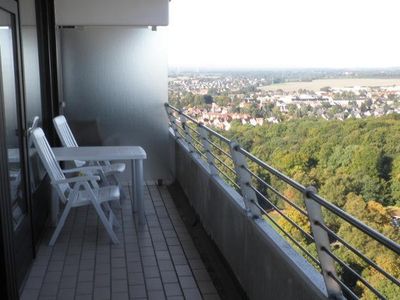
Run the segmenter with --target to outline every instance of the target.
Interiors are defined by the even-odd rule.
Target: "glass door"
[[[19,60],[18,61],[19,52],[16,28],[17,12],[10,10],[10,7],[1,7],[2,1],[0,1],[0,108],[3,118],[0,120],[3,124],[4,132],[0,133],[3,137],[7,151],[8,161],[8,177],[9,199],[1,199],[1,201],[9,201],[11,209],[10,213],[12,222],[15,263],[15,268],[18,286],[20,286],[29,267],[33,257],[31,221],[27,198],[27,184],[26,167],[24,153],[26,153],[22,136],[23,128],[21,128],[23,111],[21,95]]]

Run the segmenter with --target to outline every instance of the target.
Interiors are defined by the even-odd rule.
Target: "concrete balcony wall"
[[[301,256],[267,223],[263,220],[253,220],[247,216],[244,210],[244,204],[239,194],[218,177],[211,177],[206,163],[190,154],[185,144],[180,141],[175,141],[171,134],[170,144],[175,155],[175,171],[176,179],[182,187],[191,204],[196,211],[204,227],[212,238],[227,261],[250,299],[327,299],[326,292],[322,276]]]

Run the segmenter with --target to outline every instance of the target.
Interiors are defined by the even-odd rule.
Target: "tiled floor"
[[[132,216],[130,200],[123,200],[120,209],[114,209],[122,227],[116,230],[120,245],[112,245],[103,227],[98,221],[94,210],[90,207],[77,208],[72,211],[62,232],[55,246],[50,248],[47,244],[53,229],[50,229],[42,243],[23,290],[22,299],[125,299],[219,299],[217,292],[179,215],[166,187],[148,186],[145,192],[146,225],[140,227],[136,225]]]

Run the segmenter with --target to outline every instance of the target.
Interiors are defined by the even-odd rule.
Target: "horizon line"
[[[284,71],[285,70],[316,70],[349,71],[375,70],[400,70],[400,66],[382,67],[209,67],[205,66],[201,67],[191,66],[168,66],[168,71],[173,70],[179,70],[202,71],[225,71],[229,70],[233,71],[240,70],[254,70],[261,71],[280,70]]]

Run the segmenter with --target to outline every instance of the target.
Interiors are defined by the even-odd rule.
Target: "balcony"
[[[339,245],[388,282],[400,294],[400,280],[330,229],[324,222],[324,213],[328,212],[348,223],[352,229],[360,231],[398,259],[400,246],[319,196],[314,189],[307,188],[268,165],[237,144],[173,107],[166,105],[167,115],[162,107],[168,96],[168,71],[165,32],[160,26],[168,25],[168,0],[134,1],[119,0],[114,2],[87,0],[24,1],[4,0],[0,7],[7,16],[1,29],[20,42],[5,36],[8,42],[0,44],[2,63],[0,89],[8,88],[9,92],[0,111],[5,118],[0,125],[0,135],[8,140],[0,142],[0,194],[0,215],[2,234],[0,238],[0,264],[5,266],[0,272],[5,286],[0,291],[2,299],[117,299],[328,299],[360,298],[355,282],[367,288],[372,296],[385,299],[380,290],[369,284],[360,272],[354,270],[336,255],[333,246]],[[117,232],[120,245],[112,244],[91,208],[80,208],[72,212],[55,246],[49,248],[48,243],[53,228],[47,225],[53,197],[49,181],[37,158],[29,156],[27,130],[34,116],[40,116],[41,124],[53,147],[58,145],[52,121],[59,114],[65,114],[80,145],[140,145],[147,151],[148,159],[144,164],[146,225],[140,227],[132,211],[130,196],[114,207],[121,225]],[[303,224],[295,223],[277,204],[283,201],[302,216]],[[296,234],[307,240],[307,248],[277,221],[277,217],[289,224]],[[7,150],[17,149],[19,165],[10,164]],[[292,190],[297,202],[283,194],[283,186]],[[353,286],[344,280],[341,272],[352,276]],[[201,230],[201,238],[195,234],[193,228]],[[173,182],[179,193],[167,186]],[[19,54],[11,60],[5,54]],[[267,174],[275,180],[266,179],[261,173]],[[125,194],[129,195],[130,188],[125,185]]]
[[[325,221],[329,217],[337,218],[348,224],[351,232],[364,239],[365,243],[372,243],[387,255],[400,255],[400,245],[341,209],[319,195],[314,187],[306,187],[275,169],[241,147],[238,143],[227,138],[198,122],[194,118],[167,104],[165,104],[170,123],[171,152],[175,153],[175,176],[185,192],[203,224],[228,262],[249,298],[258,299],[269,297],[273,299],[357,299],[366,297],[388,299],[380,287],[369,282],[364,273],[359,271],[352,262],[343,257],[343,253],[357,259],[367,266],[370,272],[376,272],[391,291],[400,291],[400,282],[387,266],[383,267],[366,253],[368,249],[357,248],[339,232],[335,232]],[[361,286],[365,287],[362,295],[356,290]],[[290,196],[285,195],[282,190],[291,190]]]
[[[174,186],[182,188],[183,194],[173,198],[170,192],[175,190],[165,186],[147,185],[145,189],[145,207],[146,225],[140,226],[132,212],[131,199],[123,199],[120,206],[114,204],[121,227],[117,231],[119,245],[112,245],[92,208],[80,208],[71,214],[55,246],[49,248],[48,243],[53,228],[49,227],[44,237],[23,289],[22,299],[87,299],[238,299],[242,298],[259,299],[341,299],[358,297],[346,281],[339,276],[338,266],[342,266],[371,290],[377,296],[385,297],[362,276],[345,264],[331,249],[332,240],[337,241],[383,275],[388,280],[398,285],[398,280],[354,247],[349,244],[324,224],[321,208],[329,210],[391,251],[399,253],[399,245],[332,205],[313,191],[304,187],[256,158],[236,144],[211,129],[204,126],[182,112],[166,104],[170,122],[169,154],[171,170],[176,180]],[[306,207],[300,206],[280,193],[276,188],[261,179],[247,166],[250,160],[303,194]],[[308,218],[312,226],[308,231],[297,224],[271,201],[271,192],[284,200]],[[210,259],[209,253],[198,252],[199,243],[187,228],[200,223],[220,260],[216,263]],[[272,215],[278,213],[316,246],[318,250],[313,253],[280,225]],[[254,178],[268,186],[267,193],[255,187]],[[181,206],[180,197],[187,198],[185,203],[191,210],[190,217]],[[221,282],[221,273],[229,273],[229,283]],[[124,194],[129,195],[130,187],[125,185]],[[229,160],[225,160],[217,153],[226,155]]]
[[[146,225],[138,226],[132,214],[130,198],[123,200],[120,208],[114,207],[121,225],[117,232],[120,245],[112,245],[103,227],[99,222],[93,208],[79,208],[72,212],[55,246],[50,248],[48,244],[53,228],[49,227],[41,243],[37,256],[28,276],[21,299],[144,299],[219,299],[218,293],[182,220],[167,187],[150,185],[145,190],[145,203]],[[127,195],[130,189],[126,189]]]

